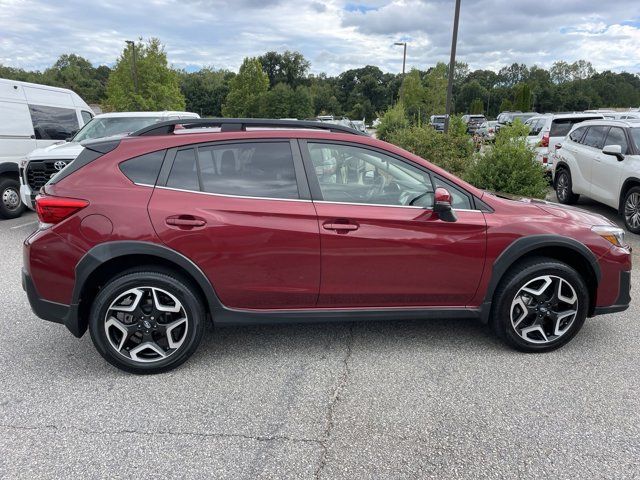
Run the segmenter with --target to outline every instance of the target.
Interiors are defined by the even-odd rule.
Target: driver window
[[[424,208],[433,208],[434,190],[429,174],[395,158],[372,150],[344,145],[317,143],[309,143],[308,148],[320,189],[324,200],[343,203],[360,203],[378,205],[405,206],[416,206]]]

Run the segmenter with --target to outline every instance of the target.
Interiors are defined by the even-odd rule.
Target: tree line
[[[445,113],[448,67],[442,62],[423,70],[413,69],[405,75],[383,72],[379,67],[370,65],[345,71],[335,76],[311,74],[309,61],[299,52],[268,52],[261,56],[244,59],[238,73],[223,69],[206,68],[193,72],[171,68],[164,49],[158,38],[125,46],[113,68],[103,65],[94,67],[89,60],[75,54],[63,54],[52,66],[42,71],[32,71],[0,65],[0,77],[69,88],[75,91],[89,103],[99,104],[106,110],[134,111],[141,110],[187,110],[206,116],[305,118],[327,114],[371,121],[400,101],[409,117],[418,122],[427,121],[429,115]],[[452,110],[457,113],[482,113],[492,118],[504,110],[536,111],[541,113],[555,111],[576,111],[606,107],[640,107],[640,75],[626,72],[596,71],[588,61],[581,60],[571,63],[557,61],[549,69],[515,63],[496,72],[488,69],[470,70],[466,63],[455,63]]]

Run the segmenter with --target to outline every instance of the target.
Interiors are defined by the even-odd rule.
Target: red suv
[[[540,201],[506,199],[478,189],[411,153],[342,126],[312,122],[224,119],[165,121],[122,138],[90,142],[76,160],[47,183],[36,202],[41,227],[24,242],[23,284],[35,314],[44,319],[64,324],[77,338],[89,329],[96,348],[112,365],[138,374],[165,371],[185,361],[198,346],[208,317],[217,325],[296,321],[372,319],[416,319],[475,317],[490,325],[505,342],[522,351],[548,351],[569,342],[589,316],[626,310],[630,300],[631,255],[623,231],[599,215]]]

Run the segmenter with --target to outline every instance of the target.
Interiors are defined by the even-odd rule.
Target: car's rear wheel
[[[636,234],[640,234],[640,187],[633,187],[626,193],[625,197],[623,211],[623,215],[626,228],[631,232]]]
[[[189,358],[197,348],[203,334],[205,314],[202,303],[190,287],[189,282],[176,275],[167,272],[143,269],[128,272],[111,280],[98,294],[91,308],[89,326],[92,340],[96,348],[107,361],[121,369],[135,373],[158,373],[175,368]]]
[[[581,328],[586,318],[589,302],[588,290],[584,279],[571,267],[563,263],[552,259],[540,257],[528,260],[517,265],[508,272],[495,293],[491,322],[493,329],[500,338],[508,344],[517,349],[528,352],[541,352],[553,350],[569,342]]]
[[[563,204],[573,204],[577,202],[579,198],[579,195],[573,193],[572,188],[572,181],[570,171],[566,168],[562,168],[556,172],[555,187],[555,191],[559,202]]]
[[[20,186],[19,181],[11,178],[4,178],[0,177],[0,218],[9,219],[20,217],[25,210],[25,206],[21,201],[19,192]]]

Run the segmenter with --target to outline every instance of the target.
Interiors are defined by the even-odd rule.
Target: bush
[[[380,123],[377,128],[376,133],[377,138],[385,141],[389,141],[389,139],[394,132],[408,127],[409,123],[403,104],[400,102],[387,110],[380,118]]]
[[[461,176],[465,173],[472,159],[474,148],[470,137],[464,133],[466,126],[463,131],[461,135],[453,117],[448,134],[437,133],[431,126],[415,126],[396,130],[392,132],[387,141],[407,150],[456,175]]]
[[[479,155],[464,176],[465,180],[479,188],[502,193],[538,198],[544,198],[548,190],[548,181],[545,176],[545,171],[543,166],[535,160],[535,152],[526,145],[526,137],[529,129],[518,120],[511,126],[501,128],[496,136],[495,145],[483,154]]]

